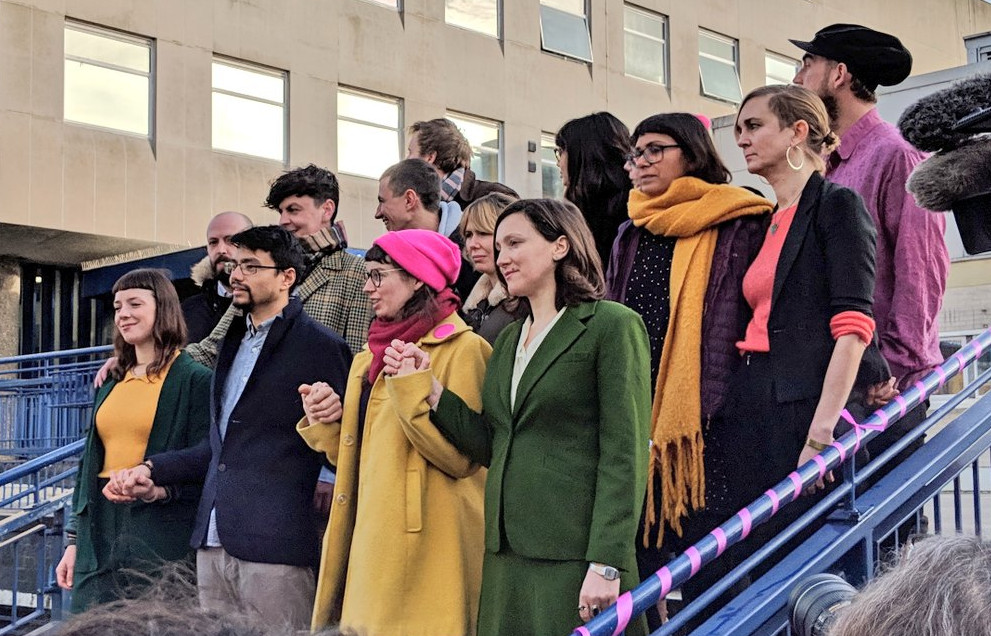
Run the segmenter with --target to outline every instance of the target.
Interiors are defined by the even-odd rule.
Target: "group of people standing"
[[[702,119],[686,112],[652,115],[629,130],[608,112],[569,121],[556,136],[566,200],[520,199],[507,187],[476,180],[468,165],[471,149],[440,120],[413,124],[408,158],[383,174],[376,213],[388,229],[361,258],[348,253],[337,214],[336,178],[312,165],[276,179],[267,204],[280,213],[280,227],[245,228],[216,242],[232,306],[204,341],[181,348],[186,336],[174,292],[160,273],[141,271],[124,276],[114,289],[116,337],[110,379],[100,389],[73,504],[75,539],[59,567],[59,583],[74,590],[74,609],[108,600],[129,584],[125,572],[188,556],[182,541],[193,538],[201,603],[207,608],[253,610],[273,621],[319,629],[334,622],[363,635],[563,634],[616,601],[617,597],[832,442],[844,409],[863,414],[934,364],[935,319],[947,271],[940,219],[910,205],[898,172],[912,161],[871,106],[876,86],[901,82],[912,60],[896,38],[854,25],[833,25],[797,45],[807,52],[795,85],[757,88],[742,99],[733,131],[749,172],[767,181],[778,204],[733,184]],[[323,458],[336,479],[319,564],[312,497]],[[829,177],[870,154],[874,192],[854,191]],[[712,569],[685,590],[690,597],[712,578]],[[633,621],[626,634],[647,633],[647,621]],[[795,517],[791,505],[774,528]],[[113,404],[140,404],[128,413]],[[332,287],[333,299],[313,300]]]

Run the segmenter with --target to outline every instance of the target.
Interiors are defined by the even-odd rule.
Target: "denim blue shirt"
[[[281,312],[276,316],[263,322],[256,327],[252,322],[249,314],[245,316],[247,330],[241,342],[226,379],[221,397],[221,406],[218,422],[219,432],[222,442],[226,435],[230,417],[243,392],[245,386],[254,368],[275,319],[282,316]],[[211,511],[210,522],[206,542],[207,547],[220,547],[221,543],[217,529],[216,516],[216,509]]]

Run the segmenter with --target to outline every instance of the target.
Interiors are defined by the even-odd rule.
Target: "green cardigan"
[[[634,541],[644,497],[651,412],[649,347],[646,330],[639,315],[616,302],[586,302],[567,309],[534,354],[519,383],[514,410],[509,404],[515,354],[522,327],[521,321],[506,327],[496,341],[483,386],[483,417],[471,411],[457,395],[445,390],[432,420],[471,459],[488,467],[485,500],[486,550],[499,553],[506,540],[517,555],[536,559],[583,560],[635,570]]]
[[[189,540],[198,505],[200,484],[188,484],[179,489],[176,498],[164,504],[154,503],[112,504],[102,495],[98,475],[103,466],[105,450],[95,427],[96,412],[117,383],[110,378],[96,393],[86,444],[80,463],[68,527],[78,532],[76,572],[98,570],[110,556],[94,546],[98,543],[90,536],[91,520],[100,517],[101,508],[108,506],[130,506],[131,527],[151,552],[159,558],[170,560],[184,557],[189,551]],[[193,446],[206,438],[210,423],[210,399],[212,372],[182,352],[173,363],[163,383],[148,442],[146,455]]]

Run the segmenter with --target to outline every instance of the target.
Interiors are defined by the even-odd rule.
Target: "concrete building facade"
[[[204,0],[0,0],[0,319],[2,326],[22,320],[27,293],[45,296],[23,281],[25,262],[86,270],[113,261],[202,245],[207,219],[220,210],[240,210],[260,223],[274,222],[274,213],[261,207],[269,182],[283,170],[312,162],[338,172],[342,191],[340,211],[354,246],[366,247],[383,229],[373,218],[380,170],[405,155],[407,124],[420,120],[451,115],[476,143],[483,178],[498,178],[526,196],[539,196],[553,186],[552,134],[566,119],[608,109],[632,127],[647,114],[683,109],[716,117],[734,112],[733,96],[775,79],[784,80],[800,53],[786,38],[808,39],[821,27],[834,22],[857,22],[897,34],[914,53],[916,75],[966,63],[963,37],[991,30],[991,5],[981,0],[769,0],[758,2],[723,0]],[[6,328],[0,330],[0,355],[29,348]],[[72,336],[51,341],[58,347],[72,346]],[[65,287],[78,303],[84,296]]]

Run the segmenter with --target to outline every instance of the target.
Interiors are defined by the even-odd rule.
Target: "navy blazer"
[[[776,267],[768,327],[771,362],[774,374],[777,399],[781,402],[819,398],[835,344],[830,328],[831,317],[845,311],[856,311],[872,316],[875,269],[875,226],[859,194],[852,190],[829,182],[817,173],[813,173],[803,190]],[[888,379],[887,366],[875,344],[865,352],[857,386]]]
[[[319,542],[313,509],[313,495],[322,457],[310,449],[294,429],[304,414],[298,385],[324,380],[343,398],[347,375],[352,355],[344,339],[306,315],[298,298],[293,298],[274,322],[242,394],[231,414],[225,438],[221,441],[218,423],[222,391],[235,356],[247,329],[243,319],[233,321],[220,350],[211,394],[211,423],[209,440],[194,448],[152,456],[154,482],[161,484],[177,483],[206,476],[191,542],[194,549],[205,546],[211,510],[216,507],[218,532],[225,552],[245,561],[303,566],[315,566],[319,557]]]

